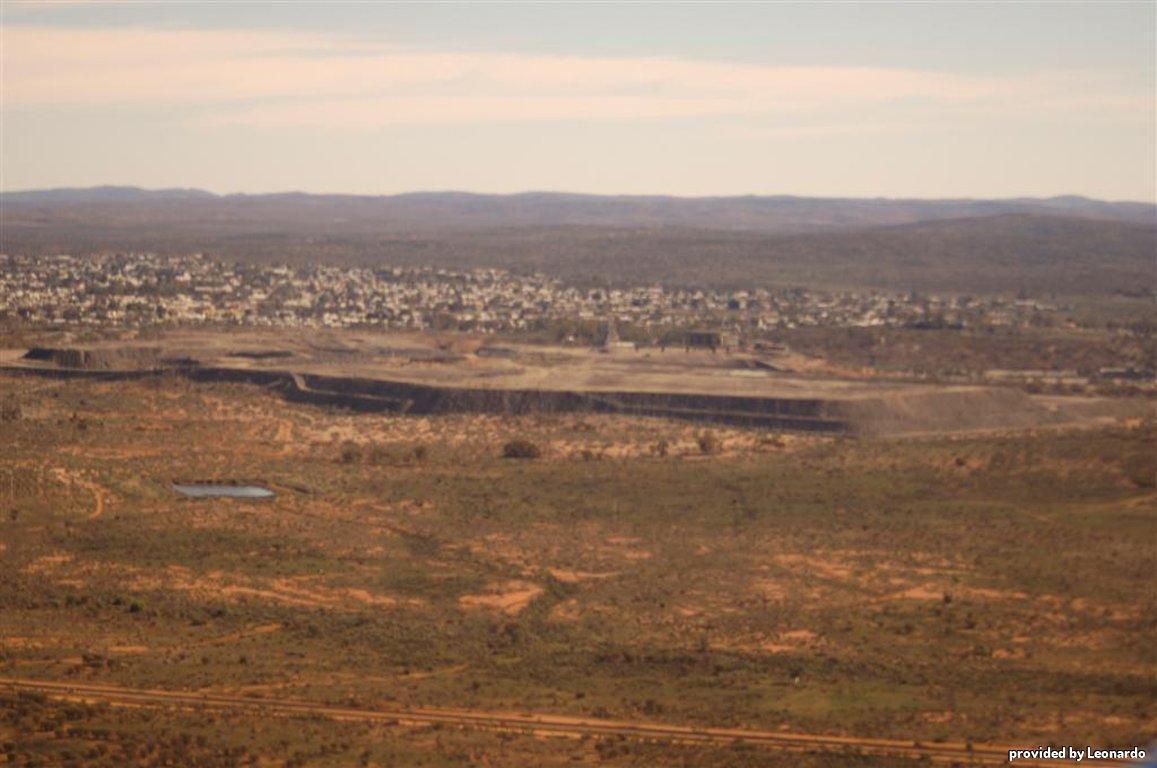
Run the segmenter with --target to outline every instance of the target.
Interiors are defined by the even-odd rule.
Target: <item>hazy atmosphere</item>
[[[0,764],[5,766],[359,768],[1157,768],[1157,365],[1156,2],[478,2],[0,2]]]
[[[1154,3],[671,4],[468,4],[57,3],[5,1],[1,7],[3,41],[3,190],[106,184],[197,187],[220,193],[294,190],[373,194],[452,189],[493,193],[543,189],[580,192],[697,195],[768,194],[917,197],[999,197],[1080,194],[1106,199],[1154,200]]]

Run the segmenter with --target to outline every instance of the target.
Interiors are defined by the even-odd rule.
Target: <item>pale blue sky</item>
[[[2,2],[1,187],[7,189],[111,183],[150,186],[197,186],[220,192],[306,191],[372,193],[449,188],[493,192],[545,189],[608,193],[840,195],[936,197],[1080,194],[1113,199],[1155,200],[1157,3],[858,3],[637,4],[167,3],[23,3]]]

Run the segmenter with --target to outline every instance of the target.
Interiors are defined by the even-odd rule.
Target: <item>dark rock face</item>
[[[57,367],[86,370],[125,370],[158,368],[161,363],[162,351],[161,347],[128,347],[111,349],[52,348],[36,347],[29,350],[24,356],[25,360],[53,362]]]
[[[852,432],[852,422],[831,413],[825,400],[810,398],[771,398],[672,393],[604,392],[532,389],[494,389],[424,385],[407,382],[214,367],[204,367],[184,372],[199,381],[230,381],[279,386],[288,400],[340,407],[362,412],[397,412],[423,414],[467,412],[500,414],[557,413],[606,413],[673,418],[716,423],[798,431],[840,433]]]

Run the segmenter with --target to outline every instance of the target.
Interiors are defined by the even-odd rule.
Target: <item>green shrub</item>
[[[503,458],[530,459],[540,458],[541,452],[538,446],[534,443],[528,440],[522,439],[515,439],[506,443],[503,448]]]
[[[719,453],[722,447],[721,442],[717,436],[712,431],[707,431],[699,435],[698,440],[698,445],[701,452],[705,455],[711,455]]]
[[[351,464],[360,462],[363,457],[363,450],[361,445],[351,441],[347,441],[341,445],[340,454],[340,461],[344,464]]]

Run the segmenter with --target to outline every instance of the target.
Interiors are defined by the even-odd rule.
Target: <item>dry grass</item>
[[[1156,470],[1153,426],[913,440],[847,441],[714,428],[719,450],[702,451],[694,425],[614,417],[355,416],[289,404],[259,389],[168,380],[43,387],[38,379],[0,377],[0,397],[18,400],[22,412],[0,443],[0,673],[173,688],[281,692],[318,700],[466,706],[876,735],[1022,742],[1055,737],[1122,743],[1157,728],[1152,650],[1157,554],[1151,536],[1157,498],[1139,479]],[[197,715],[167,714],[167,731],[266,735],[244,744],[253,755],[282,756],[306,749],[305,735],[269,724],[198,726]],[[269,502],[182,499],[167,488],[173,479],[251,480],[268,484],[279,495]],[[493,736],[461,738],[497,764],[551,763],[533,740],[498,750]],[[372,746],[371,734],[317,723],[323,738],[350,742],[315,763],[347,765]],[[404,755],[436,755],[453,765],[445,747],[406,736],[388,741]],[[504,461],[501,446],[518,436],[544,448],[537,461]],[[696,754],[674,748],[647,753],[648,764],[696,764]],[[380,461],[341,462],[343,442],[381,448]],[[91,712],[82,718],[116,730],[127,728],[135,715]],[[702,754],[703,764],[742,765],[742,756]],[[17,704],[8,703],[5,722],[21,722]],[[631,760],[578,750],[580,759]]]

